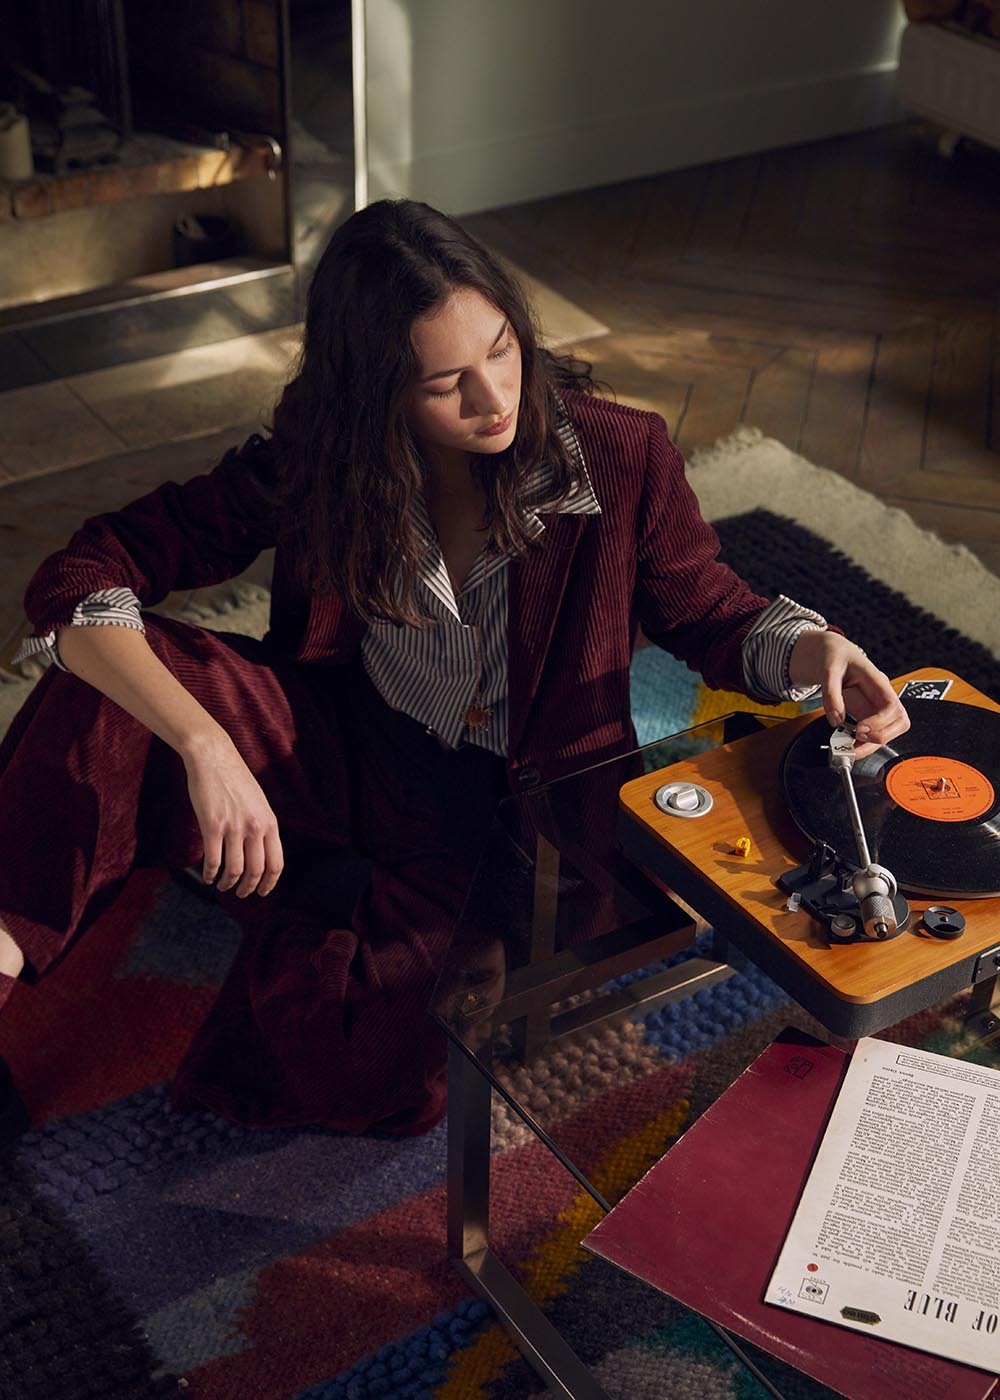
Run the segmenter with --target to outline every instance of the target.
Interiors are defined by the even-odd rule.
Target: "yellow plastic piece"
[[[748,858],[752,849],[752,843],[749,836],[742,836],[735,842],[735,854],[742,858]]]

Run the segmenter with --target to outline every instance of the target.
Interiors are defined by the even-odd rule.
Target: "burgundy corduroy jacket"
[[[509,565],[509,770],[513,786],[546,780],[625,750],[634,740],[629,703],[629,668],[636,628],[699,671],[715,688],[743,689],[741,643],[767,603],[717,559],[718,537],[701,515],[662,417],[597,398],[566,392],[564,402],[576,429],[601,515],[548,514],[540,541]],[[120,511],[92,518],[37,571],[26,592],[26,613],[40,635],[68,623],[78,600],[98,589],[126,585],[149,607],[172,591],[214,584],[240,573],[263,550],[277,543],[276,521],[254,483],[274,470],[268,442],[253,436],[242,448],[231,450],[211,472],[180,485],[168,482]],[[337,597],[296,588],[278,543],[273,585],[269,638],[281,651],[306,663],[341,663],[357,656],[365,626]]]

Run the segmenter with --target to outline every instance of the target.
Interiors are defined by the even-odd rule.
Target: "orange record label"
[[[958,760],[930,755],[920,755],[902,760],[890,770],[886,782],[888,792],[897,805],[906,811],[929,820],[943,822],[957,822],[975,819],[990,809],[995,799],[994,787],[987,777],[972,766]]]

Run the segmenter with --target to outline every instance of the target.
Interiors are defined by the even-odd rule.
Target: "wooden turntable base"
[[[909,929],[888,942],[829,943],[821,926],[802,910],[788,911],[786,895],[773,883],[780,875],[810,860],[810,844],[785,810],[779,790],[779,762],[794,734],[817,717],[810,713],[630,781],[621,789],[619,833],[627,854],[701,914],[835,1034],[853,1037],[872,1033],[996,974],[1000,964],[1000,898],[955,900],[908,894],[912,915]],[[704,816],[683,819],[660,811],[653,796],[663,784],[677,780],[699,784],[711,794],[714,805]],[[944,705],[958,701],[1000,712],[1000,706],[953,674],[938,668],[921,668],[895,680],[897,690],[910,679],[949,678],[953,683],[944,699],[915,703]],[[945,902],[965,915],[966,929],[952,942],[925,933],[919,923],[925,907]],[[737,843],[745,837],[751,842],[748,856],[738,854]]]

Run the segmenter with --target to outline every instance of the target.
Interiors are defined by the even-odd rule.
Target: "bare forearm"
[[[203,878],[209,882],[218,879],[219,889],[233,889],[241,897],[255,891],[266,895],[277,881],[284,863],[277,821],[264,793],[225,730],[156,657],[143,634],[131,628],[115,626],[63,627],[58,634],[59,659],[69,670],[104,693],[178,752],[187,772],[188,792],[204,843]]]
[[[187,760],[197,751],[231,743],[223,729],[160,661],[141,632],[126,627],[109,626],[103,627],[64,627],[58,634],[59,658],[71,672],[91,684],[151,730]]]

